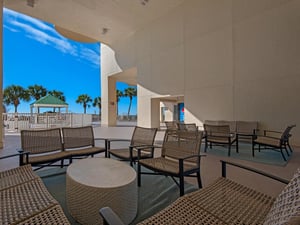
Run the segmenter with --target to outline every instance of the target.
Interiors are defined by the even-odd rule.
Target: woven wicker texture
[[[269,196],[249,188],[225,178],[218,178],[214,183],[203,189],[190,194],[186,195],[186,198],[190,200],[194,204],[206,210],[212,214],[220,218],[228,224],[262,224],[274,201],[274,199]]]
[[[230,142],[232,142],[233,141],[235,137],[230,134],[230,129],[229,125],[212,125],[204,124],[204,127],[205,133],[207,136],[207,141],[212,142],[223,143],[227,143],[228,145],[229,139],[227,138],[230,138]]]
[[[57,129],[37,130],[22,130],[21,133],[21,146],[23,150],[28,152],[31,154],[38,154],[42,153],[55,151],[62,150],[62,144],[61,139],[60,128],[55,128]]]
[[[70,156],[74,156],[91,155],[104,152],[106,151],[106,149],[101,147],[95,147],[94,135],[92,126],[86,126],[84,127],[62,128],[64,147],[65,152]]]
[[[179,173],[179,164],[178,160],[186,157],[193,156],[198,156],[200,152],[200,148],[202,136],[202,132],[198,132],[178,131],[174,137],[174,132],[166,131],[162,148],[162,153],[161,157],[158,157],[140,160],[139,163],[144,166],[153,170],[166,172],[178,175]],[[184,161],[184,172],[194,169],[201,167],[199,164],[200,162],[198,157],[192,157]]]
[[[252,133],[258,129],[258,122],[256,121],[236,121],[236,132],[242,134],[254,134]]]
[[[130,156],[130,152],[127,147],[126,149],[111,149],[110,152],[111,154],[120,157],[118,158],[126,159],[130,159],[131,155]],[[149,153],[150,147],[149,149],[144,149],[146,150],[145,152],[143,148],[143,151],[141,151],[141,155],[140,156],[141,158],[150,157],[151,155],[151,153]],[[138,156],[138,152],[135,150],[132,151],[132,156],[133,158],[137,158]]]
[[[61,207],[62,206],[56,205],[42,212],[26,220],[19,223],[17,224],[22,225],[66,225],[70,224],[63,212],[63,211]]]
[[[186,158],[184,157],[195,155],[199,155],[202,137],[202,132],[177,131],[177,136],[171,135],[169,135],[167,131],[164,140],[162,150],[162,157],[170,158],[175,159]],[[185,160],[191,162],[196,162],[198,158],[192,158],[190,159]]]
[[[298,170],[289,183],[279,195],[276,199],[269,213],[266,218],[264,225],[270,225],[293,224],[300,224],[300,168],[298,168]]]
[[[97,161],[97,165],[99,165],[99,171],[104,170],[103,165],[107,166],[107,163],[112,163],[108,166],[112,167],[111,172],[115,173],[119,173],[123,176],[122,183],[115,185],[120,181],[116,180],[112,180],[113,175],[110,174],[108,170],[105,175],[106,179],[100,174],[96,183],[91,180],[89,184],[85,184],[76,180],[77,178],[71,170],[76,169],[76,162],[68,168],[66,178],[66,201],[69,212],[76,220],[82,224],[103,224],[102,218],[99,215],[99,209],[108,206],[114,210],[125,224],[129,224],[135,217],[137,212],[137,195],[136,172],[130,167],[122,162],[111,159],[99,158],[87,158],[89,159],[84,159],[87,166],[92,165],[91,161]],[[129,169],[133,171],[133,177],[129,175],[126,182],[123,178],[128,176],[123,173]],[[80,176],[86,177],[90,176],[85,171],[81,171]],[[113,186],[109,186],[110,180]],[[101,185],[101,180],[103,180],[103,185]],[[88,180],[88,178],[84,178],[84,180]],[[103,160],[106,160],[105,164]],[[117,166],[121,164],[123,166]]]
[[[210,225],[221,225],[226,224],[221,219],[216,217],[212,215],[204,209],[202,209],[195,205],[185,198],[181,197],[168,207],[151,217],[138,224],[141,225],[163,225],[161,224],[170,225],[199,225],[203,224]]]
[[[140,127],[136,126],[133,133],[130,143],[130,146],[140,146],[147,145],[152,146],[154,142],[157,130],[156,128],[148,128]],[[130,160],[131,158],[129,148],[123,148],[119,149],[111,149],[109,150],[110,154],[111,154],[119,158],[124,159]],[[140,156],[141,158],[145,158],[152,157],[153,155],[153,149],[151,148],[143,148],[143,149]],[[132,152],[132,159],[137,159],[138,155],[137,149],[133,147]]]
[[[178,199],[177,201],[158,213],[142,222],[139,224],[204,224],[208,225],[215,224],[226,224],[230,225],[235,224],[262,224],[274,201],[272,197],[268,196],[224,178],[219,178],[210,185],[204,188],[186,195]]]
[[[63,137],[64,147],[65,149],[72,148],[82,147],[89,146],[94,146],[94,135],[92,126],[88,126],[84,127],[75,127],[62,128]]]
[[[50,195],[40,178],[35,179],[30,181],[8,189],[2,190],[0,193],[0,220],[1,224],[13,224],[21,221],[41,212],[50,207],[58,204],[56,200]]]
[[[23,183],[37,178],[38,176],[34,174],[32,170],[31,165],[23,165],[25,166],[18,167],[13,169],[0,172],[0,181],[1,179],[0,186],[0,191]]]
[[[179,175],[179,165],[178,161],[173,160],[162,157],[156,157],[158,158],[153,158],[140,160],[140,164],[150,169],[157,170],[169,173],[176,175]],[[184,163],[184,172],[194,169],[199,168],[199,166],[194,164],[188,163]]]

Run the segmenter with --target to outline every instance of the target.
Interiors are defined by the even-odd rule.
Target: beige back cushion
[[[298,168],[298,170],[289,183],[279,195],[276,199],[268,214],[264,223],[264,225],[272,225],[291,224],[295,224],[299,225],[300,223],[300,168]]]

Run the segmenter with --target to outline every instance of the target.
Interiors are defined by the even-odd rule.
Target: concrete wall
[[[157,117],[151,115],[152,108],[151,98],[163,95],[184,95],[185,111],[186,122],[196,122],[200,127],[205,120],[258,120],[263,128],[283,129],[289,124],[295,124],[299,125],[293,131],[292,143],[300,146],[300,106],[299,102],[300,78],[300,31],[299,27],[300,15],[300,0],[292,0],[190,0],[185,2],[177,8],[137,32],[130,37],[112,46],[116,53],[118,63],[123,70],[137,66],[138,82],[138,125],[151,126],[156,123],[150,120]]]

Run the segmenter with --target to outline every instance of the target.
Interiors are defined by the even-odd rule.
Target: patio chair
[[[165,121],[165,123],[167,130],[175,130],[175,131],[179,129],[178,124],[176,121]]]
[[[163,143],[160,157],[151,158],[147,159],[138,159],[138,166],[137,170],[138,176],[138,186],[141,186],[141,175],[143,174],[160,175],[171,176],[180,189],[180,196],[184,195],[184,177],[187,176],[197,177],[198,185],[200,189],[202,186],[200,174],[200,149],[202,137],[202,132],[195,132],[181,131],[177,131],[177,136],[174,136],[173,133],[166,131]],[[151,172],[146,172],[141,170],[141,166],[151,170]],[[174,178],[175,177],[179,178],[179,182]]]
[[[255,147],[256,143],[258,146],[258,151],[260,151],[262,146],[266,149],[271,149],[280,152],[284,160],[286,161],[286,158],[283,152],[284,149],[286,152],[287,156],[289,156],[289,153],[287,147],[288,147],[292,154],[293,151],[289,143],[289,140],[291,136],[290,131],[291,133],[292,128],[296,127],[296,125],[289,125],[284,131],[264,130],[264,132],[262,136],[258,135],[253,139],[252,150],[252,154],[254,158],[254,151],[257,150]]]
[[[204,124],[205,140],[205,153],[207,150],[209,144],[211,149],[212,147],[212,145],[217,145],[228,146],[228,156],[230,156],[231,152],[231,147],[236,140],[235,135],[235,134],[230,132],[230,126],[228,125],[216,125]]]
[[[136,126],[133,133],[131,140],[125,139],[107,139],[108,158],[111,155],[115,156],[115,157],[125,161],[130,161],[130,162],[131,167],[138,157],[138,152],[137,154],[138,149],[142,150],[140,153],[140,158],[151,158],[153,157],[154,149],[154,142],[157,131],[157,128],[148,128]],[[110,149],[111,147],[111,143],[116,142],[125,142],[130,142],[129,146],[126,148]]]
[[[191,132],[195,131],[198,131],[198,126],[194,123],[179,123],[179,128],[180,130],[193,131]]]

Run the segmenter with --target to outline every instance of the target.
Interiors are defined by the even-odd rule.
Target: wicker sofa
[[[300,167],[296,172],[290,182],[285,180],[245,166],[229,162],[222,161],[222,176],[210,185],[204,188],[185,195],[179,198],[166,208],[156,214],[138,224],[182,224],[208,224],[206,225],[217,224],[262,224],[269,225],[292,224],[300,224]],[[256,173],[283,183],[288,184],[276,199],[272,197],[245,186],[226,178],[226,168],[228,164],[232,166],[241,168]],[[110,224],[119,225],[123,224],[110,208],[105,207],[99,211],[106,224]]]
[[[38,169],[47,166],[52,166],[56,162],[60,161],[62,163],[58,164],[62,167],[65,165],[63,160],[68,159],[71,164],[73,158],[76,158],[84,156],[92,156],[98,153],[106,153],[106,147],[95,147],[95,140],[92,126],[83,126],[85,127],[62,128],[58,128],[38,130],[21,130],[21,148],[20,153],[24,153],[20,159],[19,165],[30,164]],[[104,140],[106,139],[97,138],[100,140]]]
[[[30,224],[70,224],[58,202],[54,199],[48,191],[40,178],[33,171],[31,165],[26,165],[0,172],[0,207],[1,211],[0,216],[0,222],[2,225],[15,224],[23,224],[21,225]],[[9,158],[7,157],[1,157],[0,159]],[[17,155],[10,155],[12,156],[18,156]]]

